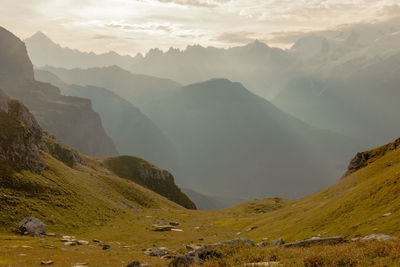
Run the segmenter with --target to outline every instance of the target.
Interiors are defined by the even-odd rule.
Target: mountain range
[[[54,74],[44,70],[36,69],[35,74],[36,79],[41,81],[46,82],[58,87],[64,95],[86,98],[91,101],[94,111],[98,112],[101,118],[105,131],[113,140],[119,152],[124,155],[134,155],[148,160],[162,167],[172,167],[177,165],[176,152],[174,146],[167,136],[138,108],[126,100],[107,89],[101,87],[89,86],[69,85],[62,81]]]
[[[61,141],[78,149],[83,153],[94,156],[108,156],[117,155],[118,153],[113,141],[105,132],[99,115],[93,111],[89,100],[75,97],[69,97],[61,95],[59,89],[47,83],[38,82],[34,78],[34,73],[33,66],[27,54],[26,48],[24,43],[14,35],[4,28],[0,28],[0,87],[8,94],[22,101],[31,111],[35,116],[43,129],[56,137]]]

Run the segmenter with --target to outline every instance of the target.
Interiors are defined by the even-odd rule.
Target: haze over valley
[[[109,1],[39,1],[33,5],[24,0],[18,3],[6,0],[4,7],[8,12],[0,21],[0,266],[54,265],[59,266],[341,266],[397,266],[400,234],[399,188],[400,142],[400,7],[396,1],[282,1],[181,0]]]

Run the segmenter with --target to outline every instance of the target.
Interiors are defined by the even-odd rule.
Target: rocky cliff
[[[40,149],[42,142],[42,131],[35,119],[29,112],[25,106],[17,100],[10,98],[0,90],[0,172],[8,172],[14,169],[27,169],[36,172],[40,172],[45,166],[40,159]]]
[[[196,209],[196,206],[190,198],[182,192],[180,188],[175,183],[173,175],[166,170],[159,168],[148,162],[139,158],[128,156],[120,156],[118,157],[110,158],[106,160],[107,167],[113,171],[117,175],[121,177],[135,182],[167,198],[172,201],[177,203],[186,208],[191,209]]]
[[[0,87],[8,94],[22,101],[30,110],[36,118],[38,122],[43,129],[51,134],[55,135],[57,139],[77,149],[82,153],[93,156],[111,156],[119,154],[112,140],[108,137],[102,125],[99,115],[93,111],[89,100],[75,97],[66,97],[61,95],[58,88],[45,83],[35,81],[34,77],[33,66],[27,54],[26,48],[23,42],[11,33],[5,29],[0,27]]]

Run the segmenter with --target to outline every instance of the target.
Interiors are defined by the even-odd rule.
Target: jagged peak
[[[41,41],[49,42],[53,43],[53,41],[45,34],[41,31],[37,31],[37,32],[27,39],[28,42],[30,40]]]

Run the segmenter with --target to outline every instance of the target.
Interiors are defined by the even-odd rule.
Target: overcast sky
[[[228,47],[247,43],[255,39],[263,40],[273,46],[288,47],[289,43],[278,43],[277,40],[283,35],[329,28],[352,22],[380,20],[395,14],[400,14],[399,0],[1,0],[0,13],[0,25],[8,29],[23,39],[28,37],[39,30],[43,32],[56,42],[62,45],[86,51],[105,52],[111,50],[124,54],[134,54],[138,52],[145,52],[154,47],[165,49],[172,47],[182,48],[192,44],[200,44],[206,46]]]

